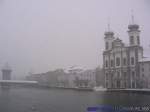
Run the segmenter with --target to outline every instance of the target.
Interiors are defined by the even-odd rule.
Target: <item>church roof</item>
[[[105,35],[113,35],[115,34],[111,31],[107,31],[106,33],[105,31]]]
[[[118,38],[117,38],[113,41],[121,42],[122,40]]]
[[[138,30],[139,29],[139,25],[135,24],[130,24],[129,26],[128,24],[128,29],[132,31],[133,30]]]

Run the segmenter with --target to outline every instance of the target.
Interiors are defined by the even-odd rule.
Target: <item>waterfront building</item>
[[[75,82],[77,87],[90,87],[88,88],[96,86],[95,72],[94,70],[83,70],[85,71],[80,72],[82,73],[76,74],[76,78]]]
[[[87,87],[91,88],[95,86],[96,86],[96,81],[95,70],[90,69],[86,70],[83,69],[78,67],[70,67],[68,70],[58,69],[44,73],[36,74],[31,74],[26,78],[29,80],[33,81],[37,81],[39,85],[47,86],[52,87],[64,87],[68,88],[83,87]]]
[[[96,77],[95,70],[93,69],[85,69],[77,67],[74,67],[70,69],[69,72],[71,81],[70,81],[74,87],[86,87],[91,88],[95,86],[96,86]]]
[[[142,78],[140,72],[140,70],[139,59],[140,61],[143,57],[143,48],[140,44],[140,34],[139,25],[133,23],[129,25],[128,26],[128,32],[127,30],[129,37],[129,45],[124,45],[126,44],[122,42],[122,40],[117,37],[116,39],[114,36],[114,32],[109,30],[110,31],[105,32],[105,38],[104,36],[105,44],[105,49],[103,53],[103,68],[105,76],[105,87],[108,88],[142,88],[142,86],[141,82]],[[144,63],[142,62],[140,62],[140,63]]]
[[[140,69],[139,67],[140,72],[141,76],[140,74],[142,81],[141,79],[141,84],[143,88],[150,88],[150,58],[149,57],[146,57],[142,58],[140,61],[139,59],[139,63]]]

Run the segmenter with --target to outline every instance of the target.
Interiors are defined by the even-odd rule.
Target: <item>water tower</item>
[[[8,64],[8,62],[2,69],[2,80],[11,80],[11,72],[12,72],[11,68]]]

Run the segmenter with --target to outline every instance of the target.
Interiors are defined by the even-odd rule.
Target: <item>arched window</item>
[[[120,66],[120,58],[118,56],[116,59],[116,66]]]
[[[131,57],[131,65],[134,65],[134,57]]]
[[[132,71],[132,76],[133,80],[135,77],[135,73],[136,72]]]
[[[111,62],[111,67],[115,66],[114,65],[114,61],[112,59],[111,61],[110,64]]]
[[[137,40],[138,46],[140,44],[140,40],[139,36],[137,36]]]
[[[127,65],[127,61],[126,58],[123,58],[123,65],[126,66]]]
[[[106,67],[108,67],[108,61],[106,59],[105,66]]]

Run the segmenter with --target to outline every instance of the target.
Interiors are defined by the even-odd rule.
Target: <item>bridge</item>
[[[3,87],[17,86],[34,86],[38,85],[38,82],[37,81],[33,81],[19,80],[0,80],[0,86]]]

